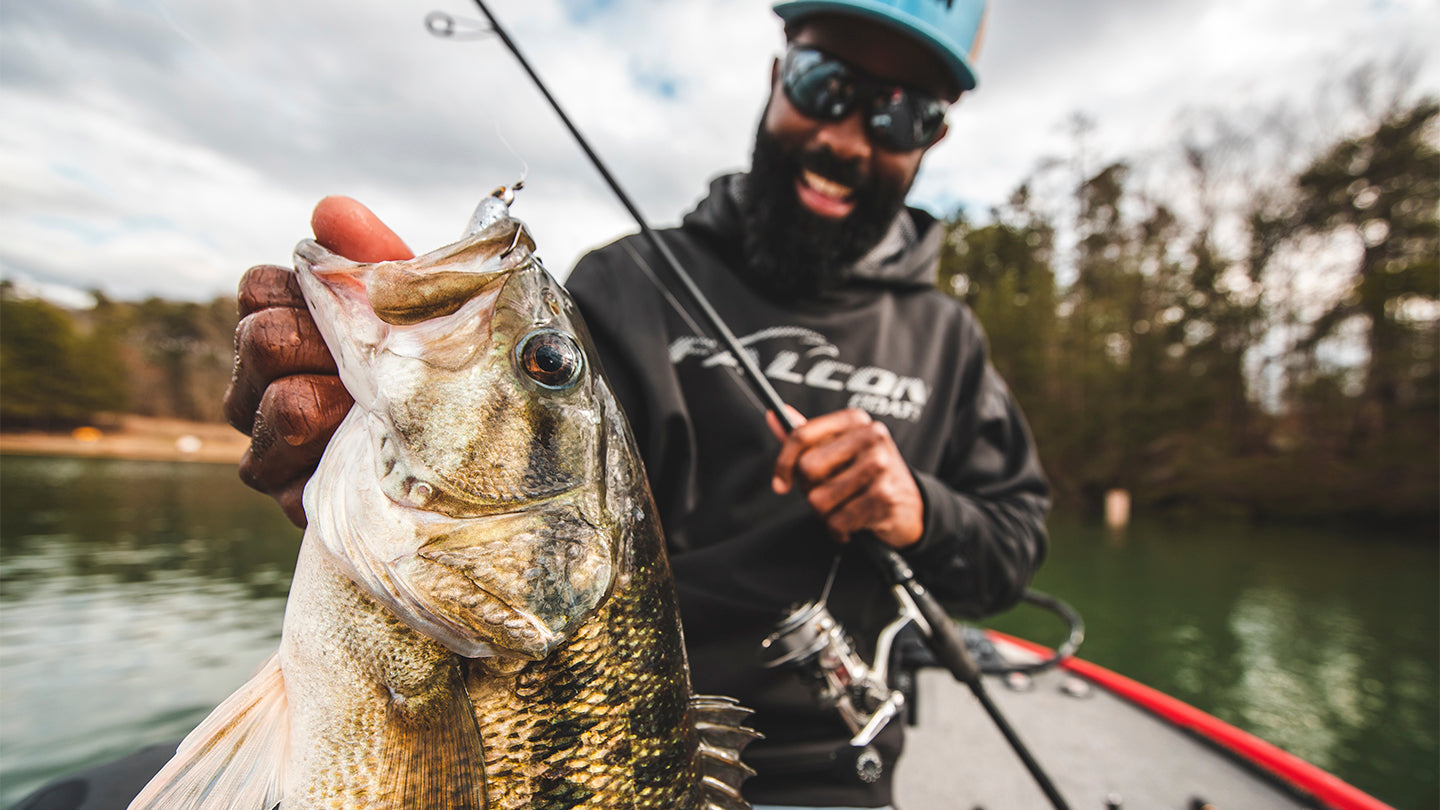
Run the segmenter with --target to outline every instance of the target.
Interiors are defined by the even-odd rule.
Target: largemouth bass
[[[740,749],[755,735],[741,726],[748,713],[727,699],[692,696],[673,586],[649,490],[627,425],[605,381],[574,304],[534,257],[534,243],[500,197],[482,201],[462,241],[407,262],[356,265],[307,240],[295,252],[297,274],[305,297],[356,403],[331,441],[303,496],[307,520],[277,654],[182,742],[176,754],[130,808],[360,808],[542,810],[565,808],[742,809]]]

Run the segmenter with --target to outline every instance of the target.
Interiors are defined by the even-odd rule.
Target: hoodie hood
[[[938,264],[943,231],[935,217],[918,209],[906,207],[901,210],[880,242],[845,271],[846,287],[875,284],[887,287],[916,289],[934,287],[938,277]],[[733,261],[739,261],[738,250],[743,241],[743,211],[748,175],[743,172],[719,176],[711,181],[709,195],[681,220],[683,227],[696,233]]]

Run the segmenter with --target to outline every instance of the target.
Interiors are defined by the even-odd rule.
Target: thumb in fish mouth
[[[316,206],[312,214],[311,226],[317,242],[332,252],[356,262],[371,263],[411,259],[415,255],[397,235],[363,204],[349,197],[338,195],[324,197]]]

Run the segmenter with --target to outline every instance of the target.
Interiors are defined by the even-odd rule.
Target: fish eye
[[[519,365],[526,375],[543,387],[556,390],[569,388],[579,380],[584,364],[584,355],[580,348],[570,336],[554,330],[541,330],[530,334],[522,340],[516,351],[516,357]]]

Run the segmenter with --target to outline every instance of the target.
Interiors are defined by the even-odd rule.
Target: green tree
[[[970,306],[986,329],[993,361],[1022,403],[1050,396],[1056,301],[1055,275],[1051,264],[1053,227],[1026,207],[1027,190],[1023,188],[1015,194],[1007,211],[997,211],[994,223],[976,228],[960,213],[947,223],[947,234],[942,248],[939,285]]]
[[[235,302],[228,298],[218,298],[207,304],[150,298],[131,307],[127,342],[133,348],[132,361],[140,366],[134,376],[133,400],[138,411],[149,415],[213,421],[221,419],[221,400],[231,370],[233,333],[236,323]]]
[[[128,326],[127,308],[111,300],[99,290],[92,290],[91,294],[96,303],[84,318],[88,328],[78,339],[74,355],[75,371],[84,382],[84,402],[91,411],[125,412],[129,408],[128,370],[123,357],[122,346]]]
[[[1430,315],[1440,303],[1440,230],[1436,213],[1440,206],[1440,159],[1432,142],[1439,106],[1429,100],[1388,115],[1374,130],[1362,136],[1344,140],[1325,153],[1296,180],[1298,203],[1293,222],[1298,232],[1345,237],[1361,245],[1349,291],[1314,322],[1299,348],[1312,353],[1323,341],[1335,338],[1347,323],[1358,323],[1363,330],[1367,356],[1360,393],[1363,405],[1354,429],[1371,436],[1392,429],[1399,409],[1435,403],[1434,315]]]
[[[7,425],[48,428],[77,424],[90,417],[92,399],[85,390],[76,362],[80,341],[70,319],[64,311],[46,301],[19,297],[11,282],[0,282],[0,419]]]

